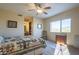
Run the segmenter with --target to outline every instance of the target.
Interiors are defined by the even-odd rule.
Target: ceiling
[[[48,3],[49,6],[51,6],[51,9],[47,10],[47,13],[49,14],[42,14],[44,13],[37,15],[36,13],[38,12],[32,11],[27,11],[30,9],[35,8],[32,3],[0,3],[0,8],[13,11],[14,12],[18,12],[16,13],[21,14],[25,16],[31,16],[39,18],[47,18],[55,15],[68,10],[76,7],[79,7],[79,4],[77,3]]]

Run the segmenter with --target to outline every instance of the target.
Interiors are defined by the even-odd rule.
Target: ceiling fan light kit
[[[39,13],[40,14],[48,14],[47,11],[48,9],[52,9],[51,8],[48,4],[42,3],[35,3],[33,4],[35,7],[36,8],[32,10],[32,8],[30,11],[36,10],[38,16]],[[28,11],[29,11],[29,10],[28,9]]]
[[[43,11],[39,9],[36,11],[39,13],[43,13]]]

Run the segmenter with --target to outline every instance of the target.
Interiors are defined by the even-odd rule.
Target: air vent
[[[18,14],[18,16],[24,16],[22,14]]]

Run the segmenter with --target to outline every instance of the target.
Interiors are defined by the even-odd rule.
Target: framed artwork
[[[17,21],[14,21],[8,20],[8,28],[17,28]]]
[[[40,29],[42,29],[42,24],[37,24],[37,28]]]

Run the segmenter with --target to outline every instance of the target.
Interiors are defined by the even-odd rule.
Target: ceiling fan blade
[[[36,7],[40,7],[41,9],[41,4],[37,3],[34,3]]]
[[[43,11],[44,14],[49,14],[47,12]]]
[[[51,9],[51,7],[46,7],[43,9]]]

